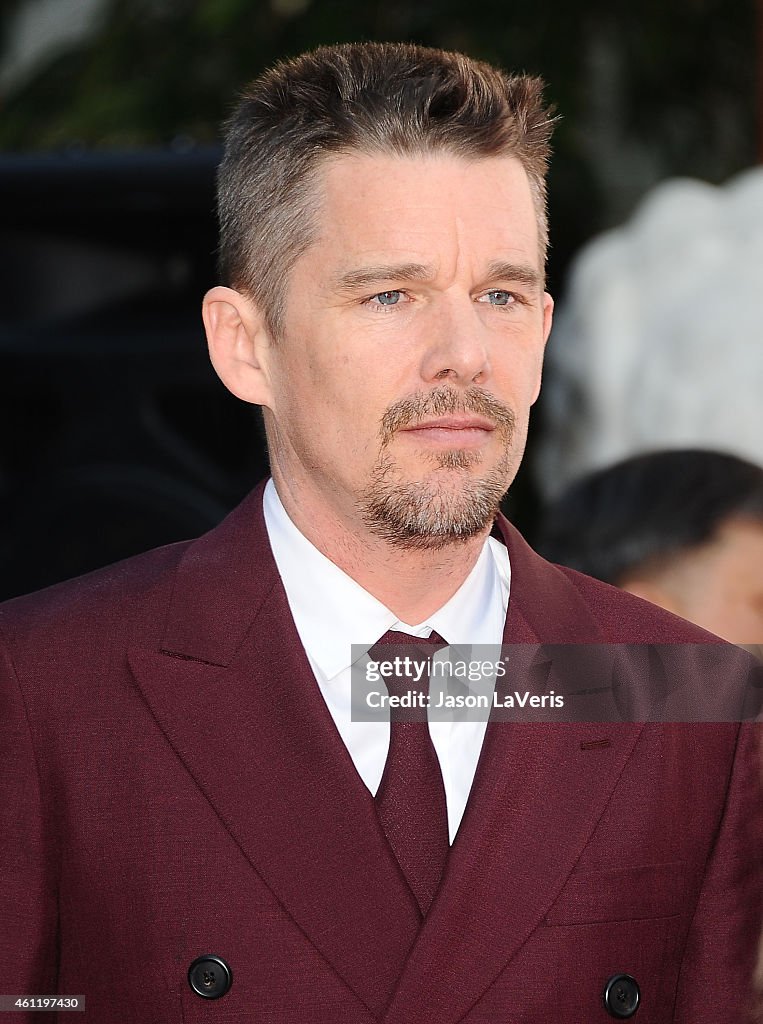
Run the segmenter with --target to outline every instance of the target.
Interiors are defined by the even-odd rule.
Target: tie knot
[[[446,644],[442,637],[434,632],[428,637],[414,636],[395,630],[386,632],[368,653],[371,659],[385,665],[384,680],[390,699],[390,722],[426,722],[427,716],[431,660],[436,652]]]
[[[389,630],[380,638],[374,646],[391,644],[400,645],[425,645],[436,646],[438,649],[448,643],[436,631],[432,631],[429,637],[416,636],[401,631]]]

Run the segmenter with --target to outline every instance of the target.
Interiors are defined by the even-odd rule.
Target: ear
[[[542,303],[542,332],[543,350],[544,352],[551,330],[553,317],[554,301],[550,293],[544,292]],[[540,392],[542,372],[542,357],[539,365],[537,382],[531,404],[534,404],[538,397]]]
[[[547,342],[549,337],[552,325],[554,305],[554,301],[552,297],[548,292],[543,292],[543,335],[544,347]]]
[[[225,387],[243,401],[264,406],[271,405],[271,393],[268,366],[268,357],[271,341],[262,315],[254,303],[245,295],[227,287],[218,286],[211,289],[204,297],[202,311],[211,362]]]

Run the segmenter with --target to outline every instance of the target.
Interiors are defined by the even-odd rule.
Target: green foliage
[[[580,6],[557,0],[539,6],[484,0],[476,7],[452,0],[409,2],[396,0],[202,0],[105,0],[103,12],[87,41],[52,59],[30,80],[7,92],[0,121],[0,149],[31,150],[70,146],[101,147],[164,146],[179,138],[205,144],[218,138],[218,126],[241,86],[271,62],[323,43],[361,39],[409,40],[461,50],[504,66],[539,73],[550,82],[549,96],[564,116],[558,131],[553,195],[575,243],[616,215],[616,181],[602,186],[600,177],[613,174],[606,153],[622,166],[631,150],[652,167],[641,174],[647,187],[649,175],[691,174],[719,181],[755,160],[755,30],[753,0],[674,0],[669,4],[648,0],[634,6],[594,0]],[[593,201],[598,215],[575,213],[582,187]],[[22,0],[6,0],[0,24],[0,44],[14,10]]]

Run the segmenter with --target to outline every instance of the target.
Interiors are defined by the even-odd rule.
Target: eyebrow
[[[421,264],[411,263],[404,264],[374,265],[350,270],[339,276],[336,280],[337,287],[341,290],[349,290],[373,285],[383,281],[393,280],[398,281],[423,281],[432,280],[435,275],[433,268]]]
[[[491,263],[488,268],[487,279],[514,281],[531,288],[540,288],[543,279],[540,273],[530,265],[513,263],[499,260]]]
[[[431,281],[437,275],[432,267],[415,263],[403,263],[366,266],[346,271],[336,279],[336,287],[342,291],[350,291],[358,288],[371,286],[388,281]],[[538,271],[529,265],[499,260],[489,263],[486,280],[516,281],[530,288],[540,288],[543,279]]]

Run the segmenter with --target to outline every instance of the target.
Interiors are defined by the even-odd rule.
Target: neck
[[[422,622],[446,603],[464,582],[476,563],[490,530],[490,524],[480,534],[434,549],[408,548],[392,544],[365,529],[359,534],[357,521],[349,522],[337,510],[328,507],[313,494],[307,495],[300,490],[298,497],[274,465],[273,477],[280,500],[293,523],[316,548],[403,621],[412,625]]]

